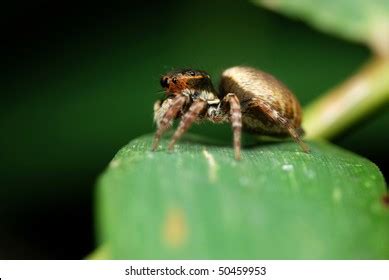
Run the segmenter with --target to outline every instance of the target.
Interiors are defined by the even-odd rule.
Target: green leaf
[[[385,0],[330,0],[326,1],[318,0],[253,0],[254,2],[272,10],[283,13],[289,16],[299,18],[319,29],[352,40],[369,44],[376,52],[385,55],[389,55],[389,1]]]
[[[119,151],[98,181],[97,202],[99,242],[110,245],[110,254],[115,259],[337,259],[389,259],[389,207],[384,203],[382,198],[386,191],[385,182],[377,167],[368,160],[325,142],[309,142],[311,153],[306,155],[294,142],[269,142],[245,146],[241,161],[234,161],[231,145],[215,145],[193,136],[187,137],[178,144],[174,153],[168,153],[165,149],[168,141],[163,140],[161,149],[154,153],[150,151],[152,136],[145,136],[132,141]]]

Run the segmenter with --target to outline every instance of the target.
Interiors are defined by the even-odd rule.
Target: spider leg
[[[309,148],[302,140],[303,131],[302,128],[298,128],[294,127],[288,119],[282,116],[276,111],[272,109],[267,103],[259,105],[259,106],[262,111],[274,121],[279,124],[286,129],[295,142],[298,143],[301,148],[305,153],[309,153],[310,149]]]
[[[241,156],[241,137],[242,121],[242,117],[241,108],[239,100],[235,94],[231,93],[228,93],[223,100],[224,102],[228,102],[230,106],[230,119],[232,127],[233,133],[233,142],[235,157],[236,160],[240,160]]]
[[[182,108],[187,101],[187,97],[183,95],[180,95],[172,99],[165,100],[163,104],[154,104],[154,108],[157,110],[154,113],[154,117],[158,127],[154,137],[152,148],[153,152],[157,149],[160,139],[165,131],[171,126],[172,122],[178,113]],[[162,116],[160,111],[163,109]],[[168,101],[170,103],[164,103]],[[165,108],[163,107],[167,104]]]
[[[191,125],[198,117],[201,112],[207,107],[207,102],[199,99],[193,102],[193,103],[185,114],[182,118],[180,123],[171,140],[169,144],[168,148],[171,152],[174,148],[174,146],[177,141],[186,131]]]

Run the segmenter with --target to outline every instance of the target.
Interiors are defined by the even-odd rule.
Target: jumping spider
[[[173,150],[175,143],[191,125],[193,122],[206,119],[214,123],[230,122],[233,130],[233,144],[236,159],[240,159],[241,139],[241,130],[257,134],[281,137],[291,136],[301,147],[304,152],[308,152],[309,148],[302,140],[301,116],[302,116],[300,104],[290,90],[283,84],[271,75],[262,71],[249,67],[236,66],[225,70],[222,74],[219,92],[215,90],[210,77],[205,71],[187,69],[172,71],[161,77],[160,82],[166,93],[166,99],[157,101],[154,105],[154,120],[157,125],[157,129],[152,147],[153,151],[157,149],[159,141],[164,132],[172,125],[174,119],[182,117],[180,123],[169,144],[168,149]]]

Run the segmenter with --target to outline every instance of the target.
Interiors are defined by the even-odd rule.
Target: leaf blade
[[[288,142],[252,146],[243,150],[243,159],[240,163],[233,160],[233,150],[229,147],[205,145],[188,141],[180,143],[173,155],[162,150],[156,153],[149,152],[152,136],[145,136],[133,141],[119,152],[99,181],[98,198],[101,213],[100,218],[102,241],[111,243],[112,258],[127,259],[264,259],[347,258],[388,258],[389,246],[389,212],[379,201],[385,190],[385,182],[377,167],[367,160],[326,143],[310,142],[312,153],[308,155],[301,152],[296,144]]]

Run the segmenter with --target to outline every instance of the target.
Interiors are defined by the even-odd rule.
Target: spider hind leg
[[[291,122],[286,118],[282,116],[276,111],[271,108],[272,107],[265,103],[261,103],[263,104],[259,105],[259,109],[263,112],[271,119],[276,123],[285,129],[288,133],[293,139],[299,145],[303,151],[304,152],[309,154],[310,150],[307,144],[303,142],[302,138],[304,134],[304,130],[300,127],[297,127],[293,126]]]

